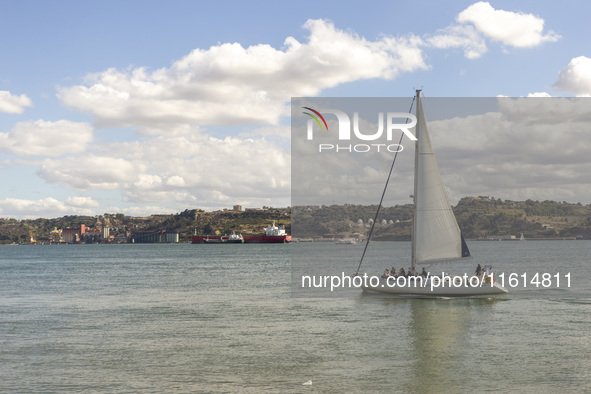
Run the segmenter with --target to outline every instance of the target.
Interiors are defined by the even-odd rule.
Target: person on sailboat
[[[425,267],[423,267],[422,270],[421,275],[423,278],[427,278],[428,274],[425,269]]]
[[[482,270],[482,276],[485,284],[491,283],[490,282],[490,277],[488,273],[488,266],[484,266]]]
[[[482,272],[482,268],[480,264],[478,264],[476,269],[475,274],[477,277],[481,277],[480,276]]]
[[[405,274],[404,268],[401,268],[399,272],[399,276],[404,277],[406,277],[406,272]]]
[[[383,275],[382,274],[382,278],[388,278],[390,275],[390,270],[387,268],[386,268]]]

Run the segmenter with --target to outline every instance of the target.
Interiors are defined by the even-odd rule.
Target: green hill
[[[233,211],[227,210],[211,212],[206,212],[200,209],[188,209],[178,214],[160,215],[153,215],[146,217],[132,217],[121,214],[108,214],[93,216],[68,216],[51,219],[18,220],[14,219],[0,219],[0,244],[21,243],[29,243],[32,236],[37,242],[49,242],[49,236],[52,229],[78,228],[82,224],[90,228],[101,228],[105,226],[109,227],[111,236],[122,238],[131,238],[135,234],[162,231],[178,231],[180,235],[180,242],[189,242],[192,234],[228,234],[235,231],[245,234],[259,235],[264,233],[263,228],[275,221],[277,225],[286,225],[286,231],[290,231],[291,215],[291,209],[278,209],[270,208],[257,210]]]
[[[26,220],[0,219],[0,244],[19,243],[29,243],[31,237],[40,242],[48,241],[50,232],[55,228],[62,229],[79,227],[82,223],[91,228],[109,227],[111,236],[129,238],[138,233],[162,231],[179,231],[181,242],[188,242],[192,234],[228,234],[232,231],[248,234],[262,234],[264,228],[274,221],[279,225],[285,225],[287,231],[297,238],[321,237],[330,238],[366,237],[369,231],[369,221],[374,219],[377,206],[367,206],[346,204],[326,206],[300,206],[291,208],[237,211],[226,210],[213,212],[206,212],[200,209],[189,209],[176,214],[141,217],[130,217],[119,213],[94,216],[66,216],[59,218]],[[453,209],[466,239],[491,239],[519,237],[522,232],[526,238],[564,238],[591,239],[591,205],[549,201],[516,201],[496,199],[492,197],[464,197]],[[412,204],[382,207],[371,239],[378,240],[409,240],[412,228]]]
[[[470,239],[505,238],[518,237],[523,233],[526,238],[568,238],[591,239],[591,205],[574,204],[565,202],[543,201],[514,201],[483,197],[465,197],[453,208],[465,238]],[[374,219],[377,206],[344,205],[320,206],[295,207],[292,219],[293,237],[355,237],[359,234],[367,235],[369,231],[369,219]],[[412,204],[382,208],[376,222],[372,239],[377,240],[409,240],[412,229]]]

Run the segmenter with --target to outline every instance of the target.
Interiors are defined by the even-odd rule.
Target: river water
[[[355,272],[363,247],[328,244],[228,245],[128,245],[0,246],[0,390],[12,392],[278,392],[541,392],[591,392],[591,276],[588,271],[591,241],[527,241],[523,242],[471,242],[470,247],[476,257],[465,270],[472,273],[477,263],[494,265],[495,272],[516,275],[542,273],[570,275],[570,288],[564,280],[547,288],[521,282],[503,297],[474,299],[409,299],[345,289],[331,297],[302,296],[292,285],[291,257],[314,256],[316,263],[337,271]],[[379,275],[386,266],[407,266],[408,243],[372,242],[363,270]]]

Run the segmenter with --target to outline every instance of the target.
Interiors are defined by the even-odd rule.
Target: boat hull
[[[506,294],[509,291],[497,283],[491,284],[484,283],[480,286],[474,286],[464,283],[458,283],[458,287],[451,284],[431,287],[431,282],[426,282],[425,286],[417,285],[400,286],[402,287],[388,285],[385,279],[380,279],[378,286],[360,286],[364,291],[393,294],[401,296],[418,297],[472,297],[498,295]]]
[[[264,235],[260,236],[255,236],[243,235],[244,243],[287,243],[291,242],[291,235],[269,236]],[[191,236],[191,243],[196,244],[201,244],[206,243],[206,240],[217,240],[216,243],[219,243],[222,238],[221,236]]]
[[[287,243],[291,242],[291,236],[289,235],[267,236],[250,236],[246,235],[248,236],[244,236],[245,243]]]
[[[234,240],[214,239],[203,239],[203,242],[201,243],[210,244],[242,244],[246,242],[243,240]]]

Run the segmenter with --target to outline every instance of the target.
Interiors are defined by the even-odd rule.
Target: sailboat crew
[[[425,267],[423,267],[422,270],[421,275],[423,278],[427,278],[428,274],[425,269]]]

